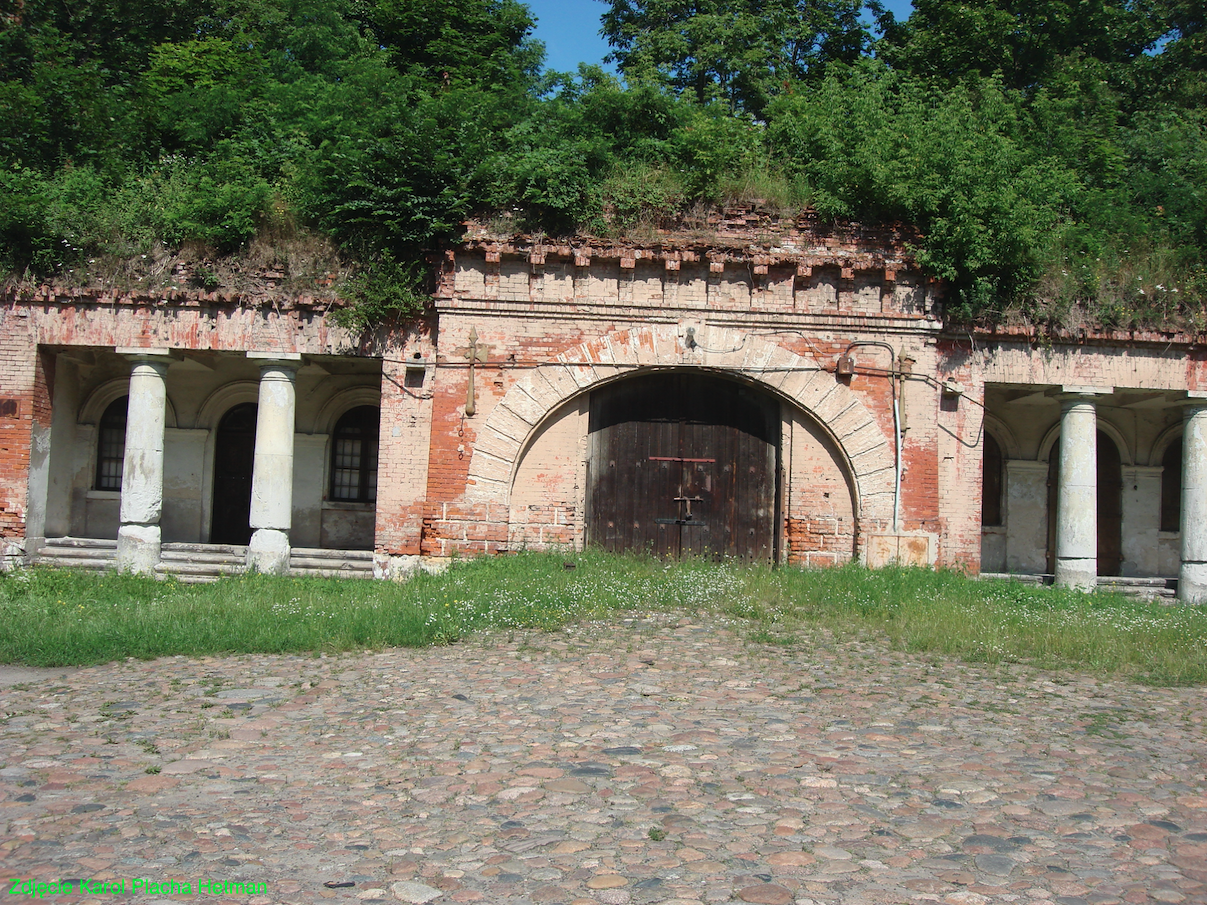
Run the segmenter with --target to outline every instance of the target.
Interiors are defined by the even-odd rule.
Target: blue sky
[[[524,0],[537,19],[536,38],[544,42],[547,54],[546,61],[547,68],[560,71],[575,71],[579,62],[600,63],[609,49],[606,41],[599,36],[600,17],[608,6],[603,0]],[[907,17],[912,8],[912,0],[889,0],[886,4],[899,20]]]

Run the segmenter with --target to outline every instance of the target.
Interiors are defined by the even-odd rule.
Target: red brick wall
[[[47,388],[47,376],[35,353],[36,340],[32,330],[33,319],[24,307],[6,306],[0,309],[0,538],[24,539],[32,426],[36,418],[45,425],[49,423],[49,402]]]

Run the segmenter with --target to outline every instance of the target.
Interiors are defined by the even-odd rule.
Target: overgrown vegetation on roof
[[[647,229],[678,209],[739,202],[787,213],[809,205],[826,217],[913,223],[922,233],[916,256],[928,271],[949,281],[948,316],[965,320],[1019,316],[1066,325],[1085,317],[1107,327],[1162,325],[1202,331],[1207,290],[1207,41],[1203,4],[1189,0],[918,1],[907,23],[857,0],[611,0],[602,21],[624,80],[587,66],[572,74],[543,73],[529,10],[516,0],[171,0],[154,4],[0,0],[0,267],[13,278],[144,279],[135,262],[186,251],[201,262],[268,254],[292,285],[326,285],[335,271],[361,272],[351,291],[377,304],[396,287],[409,294],[396,313],[413,313],[417,287],[404,265],[439,240],[454,238],[463,219],[506,213],[521,229],[606,234]],[[205,263],[198,278],[218,280],[232,266]],[[329,248],[327,258],[295,249]]]

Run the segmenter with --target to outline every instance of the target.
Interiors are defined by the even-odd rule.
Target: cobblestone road
[[[718,621],[650,617],[550,634],[493,635],[442,649],[371,652],[356,655],[173,658],[27,676],[0,690],[0,862],[6,880],[69,881],[97,892],[73,899],[108,902],[138,881],[188,884],[183,895],[139,885],[138,900],[279,903],[338,901],[533,903],[951,903],[1207,903],[1207,694],[1201,689],[1159,689],[1013,666],[978,668],[820,638],[789,650],[745,644]]]

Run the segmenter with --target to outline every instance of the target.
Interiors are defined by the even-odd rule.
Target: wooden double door
[[[626,380],[591,393],[589,422],[590,443],[587,496],[587,542],[614,552],[634,550],[671,558],[690,556],[775,561],[777,541],[780,419],[777,401],[752,387],[710,375],[667,372]]]

